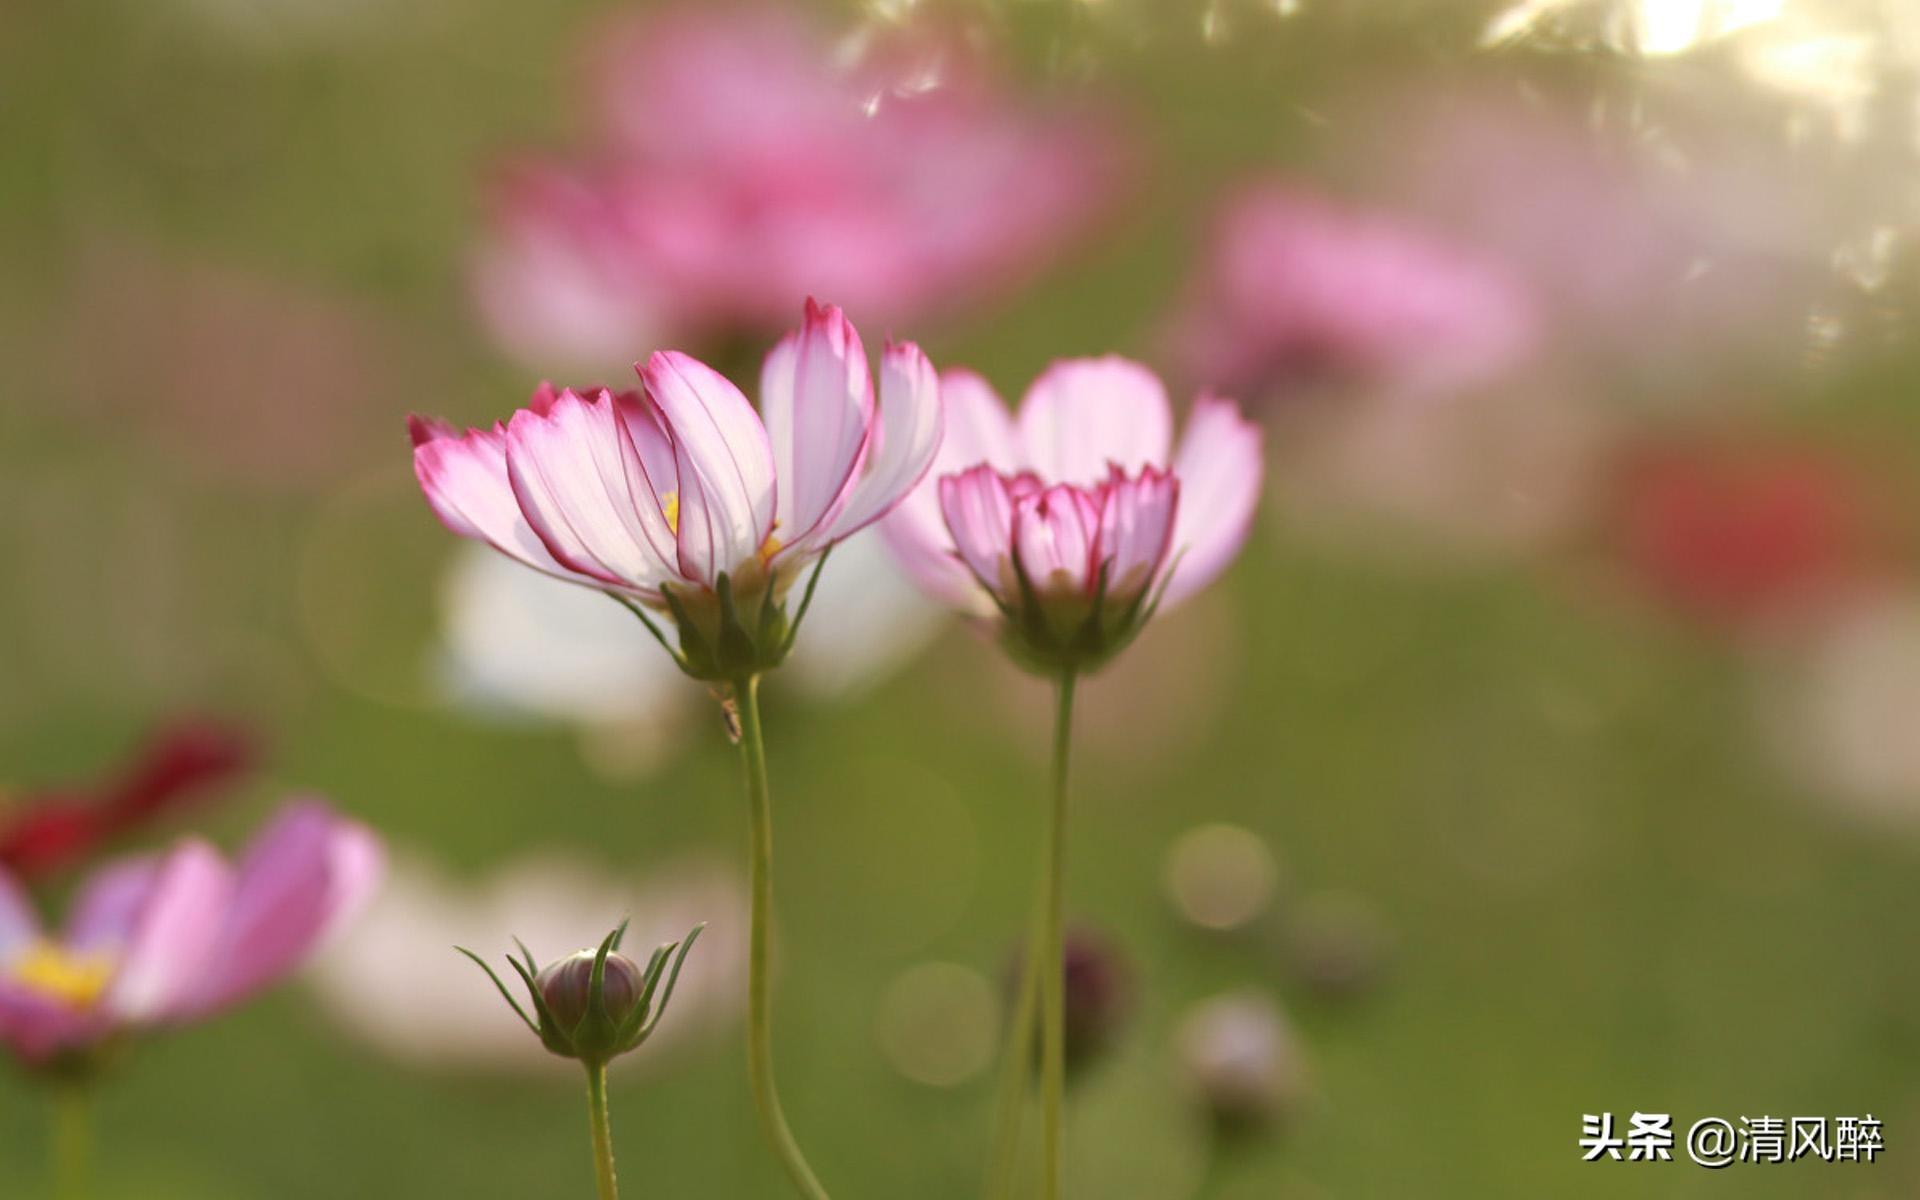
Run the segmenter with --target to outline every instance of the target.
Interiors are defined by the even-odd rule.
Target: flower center
[[[667,493],[662,498],[662,511],[671,531],[677,536],[680,512],[680,500],[677,491]]]
[[[50,942],[37,941],[6,965],[5,972],[10,979],[29,991],[75,1008],[89,1008],[100,998],[112,976],[114,963],[111,954],[100,952],[77,954]]]

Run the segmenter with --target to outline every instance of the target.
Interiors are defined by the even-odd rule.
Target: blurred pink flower
[[[380,841],[365,827],[343,819],[317,800],[290,803],[231,866],[205,842],[188,838],[164,855],[123,861],[94,873],[82,886],[60,934],[47,932],[13,878],[0,872],[0,1040],[30,1066],[79,1053],[124,1030],[181,1024],[206,1017],[249,997],[299,966],[322,937],[370,897],[383,871]]]
[[[1120,155],[1107,125],[1083,114],[1029,112],[956,43],[934,42],[844,68],[819,32],[791,10],[776,7],[683,5],[618,23],[599,37],[587,72],[601,136],[584,164],[524,164],[510,170],[495,197],[492,235],[480,258],[476,281],[482,310],[504,345],[517,354],[604,363],[612,349],[774,324],[808,293],[828,293],[875,319],[906,322],[1014,282],[1044,264],[1112,195]]]
[[[883,516],[913,487],[932,461],[942,428],[938,381],[924,355],[912,343],[888,344],[881,362],[878,406],[863,343],[839,309],[808,302],[805,327],[782,340],[764,361],[759,414],[731,381],[678,351],[656,352],[640,369],[645,392],[559,391],[544,383],[510,422],[464,433],[417,417],[412,422],[416,474],[431,506],[452,532],[481,540],[529,566],[563,579],[660,606],[670,587],[681,600],[713,591],[724,574],[740,589],[769,582],[778,598],[797,572],[839,541]]]
[[[1520,283],[1497,264],[1384,215],[1349,211],[1277,180],[1247,184],[1224,205],[1173,337],[1189,372],[1209,385],[1259,393],[1329,380],[1403,391],[1441,391],[1477,384],[1515,366],[1533,350],[1539,332],[1532,300]]]
[[[929,475],[882,528],[904,565],[928,591],[957,607],[983,615],[996,607],[1011,617],[1031,608],[1064,639],[1069,625],[1090,616],[1104,627],[1133,619],[1126,610],[1158,599],[1174,604],[1204,587],[1229,563],[1246,537],[1262,481],[1260,434],[1229,401],[1203,395],[1177,453],[1172,447],[1172,415],[1162,383],[1145,367],[1119,357],[1059,361],[1036,380],[1014,418],[983,379],[964,371],[948,372],[941,384],[948,411],[948,433]]]

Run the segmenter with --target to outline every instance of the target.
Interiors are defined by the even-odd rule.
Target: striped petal
[[[867,450],[874,409],[873,386],[866,354],[858,334],[839,308],[808,300],[804,328],[782,340],[767,357],[762,373],[761,414],[772,449],[778,494],[777,515],[782,541],[792,548],[810,545],[844,507],[854,487],[857,470]]]
[[[770,535],[775,517],[776,489],[773,455],[765,428],[745,397],[726,378],[687,355],[665,350],[652,355],[641,370],[649,395],[656,405],[673,444],[679,488],[678,564],[681,575],[710,587],[721,571],[731,570],[752,558]]]
[[[654,547],[672,542],[667,519],[650,486],[636,494],[634,465],[640,460],[619,407],[639,405],[637,395],[619,399],[603,388],[588,399],[568,390],[558,394],[544,415],[528,408],[515,414],[507,429],[508,476],[521,511],[550,554],[565,567],[618,589],[655,596],[660,583],[674,573]]]
[[[861,477],[846,508],[833,527],[836,541],[860,530],[898,506],[928,472],[940,447],[943,423],[940,381],[927,357],[913,343],[889,344],[883,353],[880,377],[880,409],[865,474]]]
[[[462,434],[443,423],[415,417],[409,423],[414,445],[414,471],[431,508],[454,534],[479,540],[533,568],[569,581],[600,586],[599,581],[566,568],[551,555],[522,514],[512,488],[507,466],[505,426],[497,424],[490,430],[471,429]]]
[[[1012,516],[1012,543],[1017,566],[1040,594],[1091,593],[1097,581],[1094,560],[1101,518],[1101,499],[1081,488],[1062,484],[1015,498]]]
[[[1106,491],[1100,522],[1096,562],[1106,570],[1109,603],[1124,606],[1142,593],[1160,573],[1167,560],[1179,508],[1181,483],[1172,473],[1149,467],[1132,479],[1116,476]]]
[[[970,571],[979,584],[1009,602],[1007,584],[1011,581],[1004,567],[1010,563],[1013,500],[1006,481],[990,467],[982,465],[956,475],[944,476],[938,483],[943,519],[960,562]]]

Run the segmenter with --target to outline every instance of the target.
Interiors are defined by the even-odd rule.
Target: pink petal
[[[1105,564],[1110,602],[1126,604],[1152,584],[1166,564],[1176,522],[1181,488],[1180,481],[1169,472],[1148,468],[1134,479],[1116,478],[1108,489],[1100,522],[1100,542],[1095,561]]]
[[[979,610],[985,601],[970,570],[954,557],[954,542],[942,512],[941,479],[983,463],[1007,474],[1018,469],[1017,440],[1009,411],[985,380],[969,370],[949,370],[939,378],[944,430],[932,464],[924,478],[881,522],[881,532],[898,561],[923,589],[945,602],[964,609]]]
[[[624,590],[652,595],[673,572],[653,547],[673,542],[667,521],[651,488],[636,495],[629,464],[639,461],[615,397],[603,388],[588,400],[567,389],[554,399],[544,416],[529,408],[514,415],[507,432],[508,475],[523,513],[552,556],[568,568]],[[625,403],[638,405],[638,397],[629,397]]]
[[[1260,428],[1244,419],[1233,402],[1204,394],[1196,403],[1173,468],[1180,481],[1179,511],[1173,534],[1173,553],[1177,558],[1163,603],[1173,605],[1206,586],[1226,567],[1244,543],[1256,509],[1263,475]]]
[[[563,579],[599,586],[599,582],[564,567],[549,553],[522,514],[511,485],[506,460],[506,434],[503,426],[457,434],[446,425],[416,418],[409,424],[415,444],[414,461],[416,476],[433,511],[453,533],[487,542],[498,550],[534,568]]]
[[[324,803],[310,800],[293,802],[252,842],[239,864],[230,913],[220,933],[212,965],[181,1015],[196,1016],[234,1003],[294,970],[340,917],[365,901],[378,881],[383,863],[378,841],[362,826],[342,820]]]
[[[111,1032],[112,1024],[110,1017],[98,1010],[81,1010],[9,982],[0,972],[0,1042],[28,1064],[41,1062],[62,1050],[87,1044]]]
[[[990,467],[982,465],[956,475],[944,476],[938,483],[942,514],[959,558],[980,585],[997,594],[1003,586],[1002,564],[1011,559],[1013,502],[1004,479]]]
[[[1146,465],[1165,465],[1171,444],[1171,413],[1163,385],[1151,371],[1139,364],[1114,355],[1101,358],[1065,360],[1054,363],[1032,385],[1022,403],[1017,425],[1028,465],[1049,481],[1091,485],[1106,477],[1110,465],[1131,473]]]
[[[162,860],[155,856],[144,856],[111,864],[95,872],[87,881],[72,904],[62,940],[70,949],[80,952],[103,949],[116,951],[126,943],[160,875]]]
[[[842,508],[854,485],[856,471],[866,450],[875,405],[867,358],[858,334],[839,309],[808,299],[803,330],[784,338],[767,357],[762,373],[761,414],[773,452],[778,492],[777,514],[782,541],[789,546],[803,545]]]
[[[0,963],[14,951],[37,940],[40,935],[40,923],[32,903],[25,891],[10,873],[0,869]]]
[[[652,354],[641,371],[650,396],[656,402],[675,449],[680,503],[678,543],[680,573],[710,586],[720,571],[731,570],[756,555],[770,534],[775,516],[776,488],[773,455],[765,428],[746,398],[726,378],[687,355],[669,351]]]
[[[197,992],[216,965],[214,960],[223,922],[234,895],[234,874],[211,847],[196,839],[183,842],[160,862],[145,901],[129,930],[118,969],[102,1004],[121,1020],[139,1023],[170,1017]]]
[[[913,344],[888,345],[883,354],[880,377],[881,406],[866,474],[860,479],[844,512],[835,524],[833,536],[836,540],[853,534],[892,510],[912,491],[930,469],[942,440],[942,407],[939,378],[925,355]]]
[[[1012,541],[1016,561],[1034,588],[1043,593],[1091,592],[1097,580],[1094,562],[1101,512],[1099,500],[1085,490],[1062,483],[1015,499],[1012,516]]]

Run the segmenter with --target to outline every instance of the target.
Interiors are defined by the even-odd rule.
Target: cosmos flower
[[[12,803],[0,803],[0,868],[28,883],[79,862],[111,839],[210,799],[214,790],[251,769],[255,754],[251,737],[237,728],[212,722],[183,721],[156,731],[124,771],[98,784],[31,793]]]
[[[810,292],[830,293],[864,317],[907,323],[1013,283],[1050,259],[1114,194],[1119,155],[1106,123],[1020,104],[957,40],[929,36],[913,46],[876,47],[852,64],[790,7],[680,4],[599,30],[584,77],[599,127],[591,149],[578,160],[521,160],[502,170],[475,278],[481,310],[505,347],[530,359],[604,366],[615,352],[659,338],[696,339],[775,325]]]
[[[949,414],[947,437],[929,477],[882,527],[902,561],[929,592],[968,612],[1003,614],[1015,653],[1037,669],[1098,665],[1125,644],[1159,603],[1176,603],[1204,587],[1229,563],[1245,539],[1263,476],[1259,434],[1228,400],[1202,395],[1176,452],[1172,444],[1172,415],[1162,384],[1145,366],[1117,357],[1060,361],[1035,380],[1015,418],[979,376],[951,371],[941,383]]]
[[[384,865],[381,844],[369,829],[340,817],[317,799],[290,802],[231,865],[201,839],[184,839],[168,853],[106,865],[82,883],[64,926],[56,933],[43,925],[13,877],[0,872],[0,1039],[29,1067],[84,1063],[90,1050],[121,1033],[198,1021],[241,1002],[296,969],[324,936],[360,906],[377,886]]]
[[[643,609],[672,616],[680,631],[680,665],[696,678],[731,681],[778,664],[791,646],[785,599],[794,579],[836,544],[889,512],[926,472],[942,435],[939,384],[925,356],[911,343],[889,344],[882,357],[878,400],[860,337],[839,309],[808,302],[804,328],[781,341],[764,362],[759,413],[732,383],[703,363],[679,352],[657,352],[640,368],[644,392],[555,390],[544,383],[511,421],[461,434],[445,424],[413,418],[415,472],[432,508],[453,532],[480,540],[546,574],[607,592]]]
[[[1415,392],[1445,391],[1479,383],[1516,365],[1532,350],[1536,337],[1535,313],[1525,289],[1496,264],[1386,215],[1350,211],[1279,181],[1247,183],[1224,204],[1175,332],[1177,347],[1190,373],[1212,386],[1263,393],[1327,380]]]

